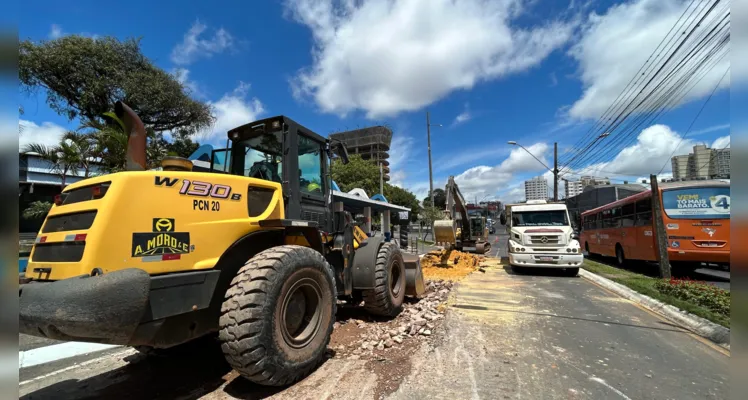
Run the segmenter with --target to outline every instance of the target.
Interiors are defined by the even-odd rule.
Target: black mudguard
[[[354,252],[352,273],[354,289],[373,289],[375,286],[375,277],[374,270],[379,249],[384,241],[384,237],[378,236],[367,238],[367,240]]]

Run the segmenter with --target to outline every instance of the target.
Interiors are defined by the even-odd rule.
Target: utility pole
[[[671,267],[669,262],[668,249],[668,242],[662,216],[662,205],[660,200],[657,176],[651,174],[650,176],[652,209],[653,217],[653,232],[659,260],[660,278],[671,279]]]
[[[428,152],[429,172],[430,192],[431,206],[435,208],[434,197],[433,181],[432,172],[431,146],[430,141],[430,126],[429,113],[427,110],[426,114],[427,124],[427,130]]]
[[[558,143],[554,142],[554,168],[553,172],[554,178],[554,201],[558,201],[558,171],[559,173],[558,166],[558,161],[557,144]]]
[[[380,193],[383,197],[384,196],[383,187],[383,169],[381,161],[379,165],[380,179]]]

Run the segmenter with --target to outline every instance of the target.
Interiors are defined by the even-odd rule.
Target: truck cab
[[[568,211],[566,205],[562,203],[550,203],[540,200],[519,204],[507,205],[501,219],[506,228],[509,235],[508,246],[509,262],[511,266],[518,268],[528,267],[537,268],[560,268],[575,276],[583,261],[583,257],[577,237],[571,225]]]

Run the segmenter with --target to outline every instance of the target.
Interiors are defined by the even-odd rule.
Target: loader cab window
[[[242,175],[249,177],[282,183],[282,153],[283,149],[282,142],[282,132],[265,133],[240,142],[244,160]]]
[[[300,183],[300,188],[303,193],[323,195],[323,170],[322,166],[323,154],[323,144],[316,141],[301,134],[298,135],[298,159]]]

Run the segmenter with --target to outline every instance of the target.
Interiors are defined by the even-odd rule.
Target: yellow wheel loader
[[[228,363],[247,379],[263,385],[286,385],[305,377],[323,358],[334,324],[337,299],[363,299],[364,307],[375,315],[392,316],[400,313],[405,295],[420,296],[425,288],[418,258],[403,254],[395,244],[380,237],[367,237],[353,222],[341,203],[333,201],[329,163],[333,150],[347,163],[346,147],[322,137],[282,115],[250,123],[228,131],[231,148],[214,151],[209,172],[196,172],[188,159],[166,158],[162,170],[145,170],[145,130],[136,113],[119,101],[114,109],[129,135],[127,159],[128,171],[90,178],[65,187],[47,216],[30,255],[24,283],[19,290],[19,320],[21,333],[54,339],[126,345],[148,350],[173,349],[180,345],[211,334],[216,335]]]
[[[446,198],[445,218],[434,222],[435,243],[444,247],[447,251],[454,250],[484,254],[490,251],[490,245],[485,217],[477,215],[469,215],[466,207],[466,203],[455,181],[451,175],[445,188]]]

